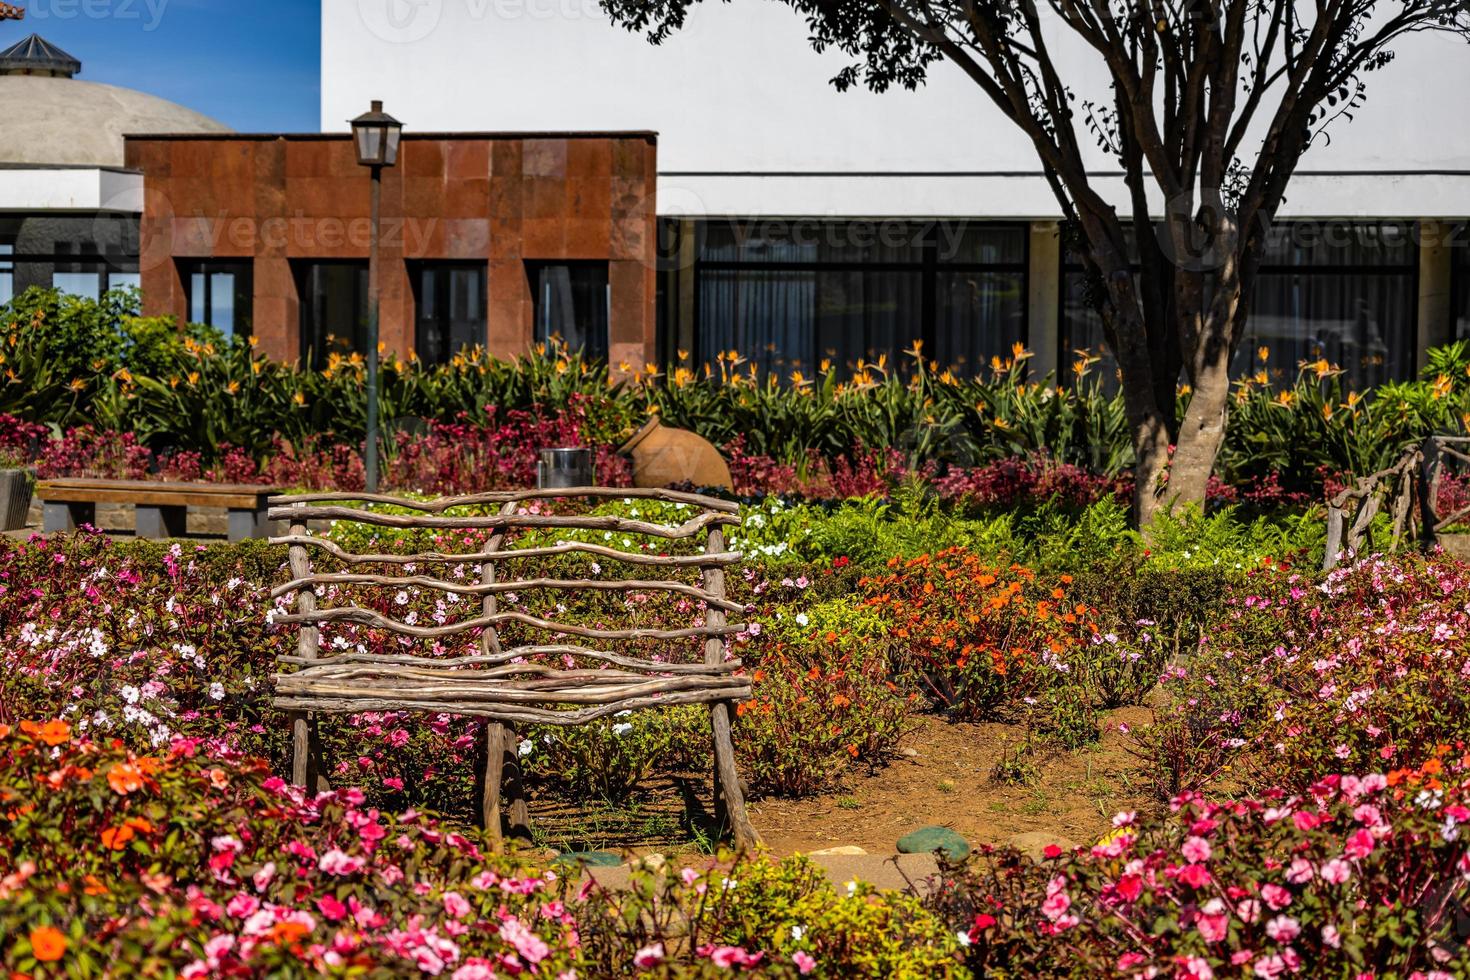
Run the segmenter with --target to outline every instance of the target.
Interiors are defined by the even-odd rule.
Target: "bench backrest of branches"
[[[1329,501],[1324,571],[1334,568],[1343,552],[1359,552],[1370,539],[1371,527],[1378,514],[1384,511],[1392,516],[1392,531],[1386,550],[1395,551],[1406,541],[1417,540],[1422,548],[1432,548],[1441,533],[1470,516],[1470,505],[1445,515],[1438,512],[1441,482],[1447,464],[1462,467],[1470,463],[1470,436],[1431,436],[1421,445],[1407,450],[1390,468],[1359,478]]]
[[[289,534],[271,540],[288,545],[290,580],[273,590],[273,599],[294,598],[294,609],[274,621],[299,627],[297,648],[274,677],[276,706],[293,715],[293,780],[299,785],[327,786],[316,717],[328,713],[415,711],[477,716],[487,720],[481,765],[481,817],[497,843],[502,833],[501,789],[507,789],[510,832],[529,837],[526,800],[517,760],[517,725],[581,725],[633,711],[693,704],[708,705],[711,717],[717,818],[742,847],[759,840],[747,818],[733,751],[730,705],[751,695],[751,686],[726,641],[746,627],[728,620],[744,608],[726,597],[725,571],[742,557],[726,548],[725,528],[739,524],[738,504],[694,494],[643,489],[580,488],[492,493],[419,502],[385,495],[333,493],[273,497],[269,517],[289,524]],[[330,521],[384,529],[400,542],[350,550],[340,533],[325,539],[310,529]],[[588,513],[587,500],[622,498],[678,514],[673,524],[620,515]],[[407,608],[424,593],[437,597],[432,612]]]

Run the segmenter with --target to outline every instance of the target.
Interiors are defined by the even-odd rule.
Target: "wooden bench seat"
[[[134,508],[136,534],[141,538],[185,537],[187,507],[227,509],[229,541],[268,536],[267,514],[271,495],[278,493],[280,488],[259,485],[78,478],[59,478],[37,482],[35,496],[43,504],[43,530],[47,532],[69,531],[84,523],[94,524],[96,503],[130,505]]]
[[[345,493],[276,497],[269,518],[288,522],[290,533],[271,540],[288,545],[290,579],[272,590],[272,599],[295,607],[273,611],[273,623],[299,627],[295,652],[278,658],[283,670],[273,675],[274,704],[293,718],[293,782],[320,790],[329,787],[316,718],[323,714],[406,711],[485,718],[479,765],[481,819],[497,844],[505,831],[529,839],[528,808],[521,776],[518,725],[581,725],[637,711],[707,705],[711,720],[716,819],[741,847],[759,842],[745,809],[731,735],[732,704],[752,697],[752,686],[730,641],[747,628],[726,618],[746,609],[725,595],[725,570],[742,557],[725,549],[725,528],[740,523],[737,504],[668,490],[578,488],[490,493],[428,501]],[[361,554],[308,530],[323,520],[416,532],[436,550],[377,542]],[[626,498],[674,504],[681,524],[663,524],[623,516],[585,513],[587,498]],[[603,594],[584,598],[582,615],[566,614],[574,592]],[[411,603],[434,597],[433,614],[420,621]],[[502,790],[509,801],[508,829],[501,826]],[[314,556],[332,567],[315,568]]]

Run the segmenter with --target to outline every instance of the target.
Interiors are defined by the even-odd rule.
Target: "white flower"
[[[795,941],[799,941],[803,938],[805,930],[801,925],[793,925],[790,930],[791,938]]]
[[[225,693],[224,686],[219,682],[212,682],[209,688],[209,695],[212,700],[219,701],[223,699]]]
[[[971,941],[967,932],[962,930],[956,933],[957,940],[961,947],[967,948],[971,945]]]
[[[809,623],[809,617],[804,613],[799,613],[795,616],[795,620],[799,626],[806,627]]]
[[[523,758],[531,754],[534,748],[533,740],[527,739],[520,742],[517,748],[517,755]]]

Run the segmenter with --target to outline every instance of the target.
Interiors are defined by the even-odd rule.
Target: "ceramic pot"
[[[699,488],[721,488],[733,491],[733,481],[727,464],[713,444],[694,432],[664,426],[656,416],[637,431],[619,450],[620,454],[632,456],[634,485],[638,487],[658,488],[687,483]]]

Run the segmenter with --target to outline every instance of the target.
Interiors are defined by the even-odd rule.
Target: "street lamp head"
[[[403,124],[383,111],[381,101],[373,100],[370,111],[352,120],[351,124],[359,163],[364,166],[379,167],[393,167],[396,161]]]

